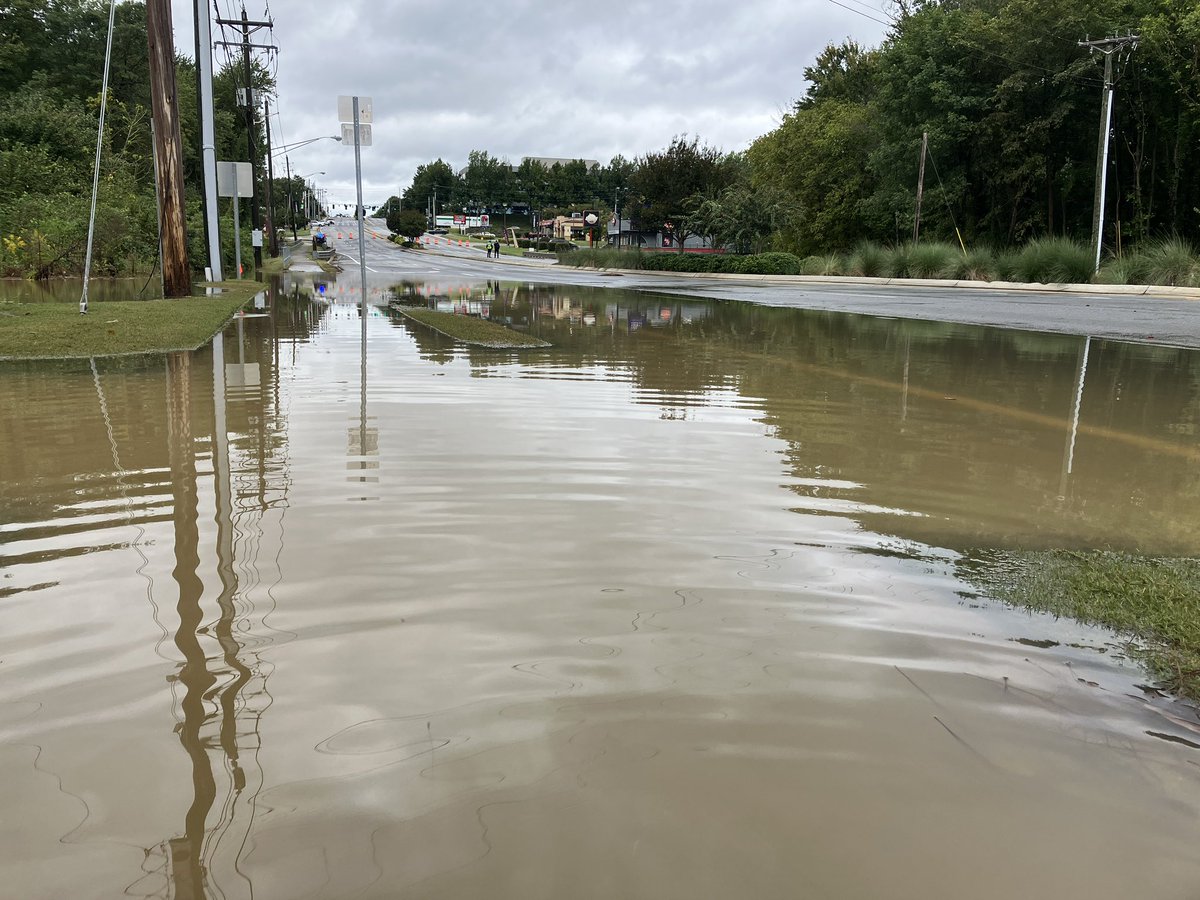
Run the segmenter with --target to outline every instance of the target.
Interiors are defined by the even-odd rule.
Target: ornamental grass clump
[[[849,256],[846,263],[845,273],[850,276],[887,278],[893,276],[892,265],[892,254],[885,246],[869,241],[862,241],[855,248]]]
[[[845,273],[843,262],[839,256],[835,254],[820,256],[810,256],[803,259],[800,266],[800,274],[811,276],[839,276]]]
[[[969,249],[965,254],[960,254],[955,263],[954,277],[962,280],[986,282],[996,281],[999,277],[997,259],[995,252],[989,248],[983,247]]]
[[[1139,247],[1136,255],[1138,262],[1134,264],[1139,275],[1144,273],[1146,284],[1182,286],[1200,286],[1200,259],[1194,246],[1177,235],[1166,239],[1150,242],[1145,248]]]
[[[896,274],[911,278],[950,278],[954,277],[958,262],[962,254],[959,248],[944,242],[928,242],[913,245],[907,248],[903,272],[897,267]]]
[[[1094,259],[1091,250],[1078,242],[1066,237],[1045,237],[1034,240],[1018,251],[1014,264],[1014,280],[1035,283],[1052,284],[1075,284],[1091,282],[1094,271]]]

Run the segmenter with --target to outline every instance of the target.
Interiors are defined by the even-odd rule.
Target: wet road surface
[[[932,287],[857,285],[836,282],[774,283],[686,277],[668,274],[607,274],[507,259],[489,261],[482,250],[460,248],[443,235],[433,251],[406,251],[386,240],[387,232],[383,220],[368,220],[368,265],[373,273],[511,279],[532,282],[616,287],[721,299],[741,300],[775,306],[971,324],[1129,340],[1171,346],[1200,348],[1200,298],[1093,293],[1083,294]],[[340,220],[334,236],[339,253],[356,265],[357,243],[348,239],[356,227],[348,220]]]

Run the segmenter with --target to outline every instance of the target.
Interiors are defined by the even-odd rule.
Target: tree
[[[440,207],[451,206],[461,196],[461,182],[449,164],[440,159],[418,166],[410,186],[405,190],[402,198],[405,206],[414,209],[429,209],[435,197]]]
[[[637,168],[630,178],[630,188],[637,196],[631,212],[634,227],[644,231],[672,231],[681,249],[687,237],[695,232],[689,223],[688,208],[694,197],[716,194],[729,184],[730,169],[722,165],[724,158],[719,149],[699,144],[699,139],[676,136],[665,150],[648,154],[638,160]]]
[[[774,233],[792,231],[797,217],[795,203],[775,184],[764,184],[757,187],[747,182],[738,182],[714,197],[703,198],[695,203],[689,220],[696,233],[708,235],[716,246],[727,247],[740,254],[757,253],[767,249]]]
[[[506,162],[491,156],[486,151],[472,150],[469,155],[469,161],[463,176],[463,183],[468,207],[474,212],[483,210],[498,204],[509,202],[508,194],[511,184],[511,170]]]
[[[397,205],[390,208],[387,217],[387,226],[390,231],[411,240],[421,236],[427,228],[427,221],[425,216],[422,212],[412,209],[401,210]]]
[[[841,101],[828,101],[814,106],[800,107],[784,118],[778,129],[756,140],[748,152],[754,186],[773,186],[786,194],[798,212],[785,227],[784,244],[804,255],[847,249],[869,233],[861,212],[863,203],[874,195],[876,181],[870,168],[871,152],[878,140],[874,116],[869,106]],[[873,238],[885,235],[872,233]]]

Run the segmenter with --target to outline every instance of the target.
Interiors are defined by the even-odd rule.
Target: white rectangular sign
[[[250,198],[253,194],[253,172],[249,162],[239,162],[217,161],[218,196]]]
[[[353,96],[338,96],[338,118],[341,123],[354,123]],[[372,97],[359,97],[359,124],[373,123],[373,108]]]
[[[358,144],[362,147],[368,147],[372,145],[372,126],[368,124],[360,124],[358,133],[359,139]],[[342,123],[342,142],[343,146],[354,146],[354,125]]]

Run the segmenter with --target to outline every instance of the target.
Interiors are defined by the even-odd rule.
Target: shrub
[[[1200,258],[1191,244],[1177,235],[1163,240],[1151,242],[1144,250],[1139,246],[1134,269],[1137,274],[1142,275],[1145,283],[1163,285],[1200,285]]]
[[[953,278],[962,254],[959,248],[944,242],[927,242],[913,245],[907,249],[905,272],[896,272],[911,278]]]
[[[803,259],[800,265],[800,274],[814,276],[837,276],[843,274],[844,268],[842,261],[839,256],[831,254],[824,256],[810,256]]]
[[[1089,283],[1094,273],[1094,258],[1090,249],[1072,239],[1063,237],[1037,238],[1018,251],[1014,265],[1015,280],[1040,283]]]
[[[954,277],[965,280],[976,281],[994,281],[998,279],[998,265],[996,255],[990,248],[973,248],[958,257],[955,268]]]
[[[867,277],[890,277],[894,274],[893,267],[893,253],[888,249],[878,244],[868,241],[863,241],[858,244],[847,260],[845,271],[848,275]]]
[[[741,258],[745,271],[760,274],[785,275],[796,275],[801,273],[802,265],[802,260],[794,254],[785,252],[767,252]]]

